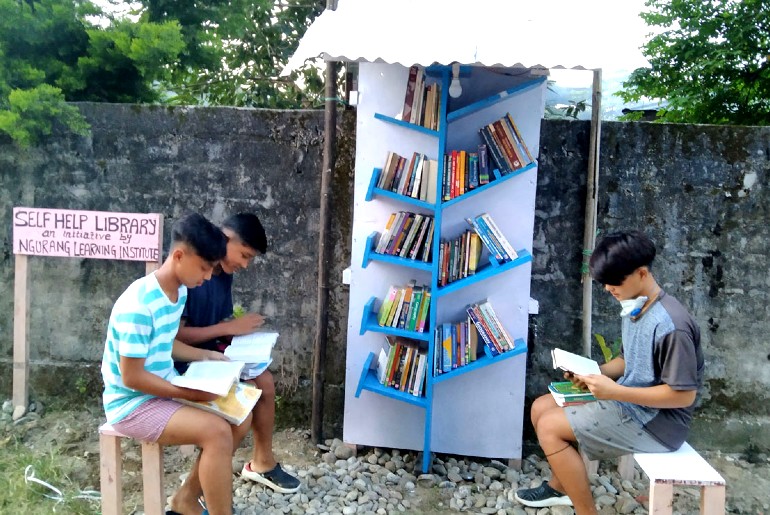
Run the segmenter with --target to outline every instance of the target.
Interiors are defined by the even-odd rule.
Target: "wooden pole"
[[[327,339],[329,286],[328,281],[330,215],[329,202],[330,188],[335,160],[336,130],[337,62],[330,61],[326,63],[325,86],[324,147],[320,191],[320,229],[318,247],[318,256],[317,305],[312,372],[313,380],[312,398],[311,437],[312,442],[317,444],[322,441],[323,412],[325,377],[325,363]],[[336,10],[336,0],[327,0],[327,9]]]
[[[593,73],[592,98],[592,110],[587,177],[585,220],[584,221],[583,256],[581,271],[581,277],[583,292],[582,315],[583,313],[582,331],[583,355],[591,357],[592,336],[592,282],[588,268],[590,254],[595,245],[597,222],[599,156],[601,133],[601,85],[602,73],[601,69],[595,69]]]
[[[29,353],[28,339],[29,331],[29,311],[28,268],[28,259],[27,255],[15,254],[14,300],[14,347],[13,370],[13,399],[14,411],[13,415],[14,421],[25,414],[28,406],[29,392],[28,393]]]

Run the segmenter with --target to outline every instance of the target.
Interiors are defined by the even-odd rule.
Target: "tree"
[[[647,0],[646,5],[651,10],[640,14],[648,25],[661,28],[642,48],[652,67],[636,69],[624,84],[624,90],[618,94],[627,102],[638,101],[644,97],[665,99],[665,104],[658,114],[658,120],[668,122],[757,125],[770,125],[770,0],[716,0],[702,1],[680,0]]]
[[[139,0],[143,6],[142,19],[154,22],[176,20],[182,28],[186,47],[169,81],[162,85],[167,89],[168,102],[182,104],[226,105],[273,108],[292,108],[309,107],[321,103],[323,88],[322,70],[310,67],[288,78],[280,78],[279,74],[310,24],[324,9],[325,0],[202,0],[194,3],[171,0]]]
[[[53,125],[57,122],[82,135],[88,126],[75,107],[65,103],[69,101],[152,102],[162,98],[154,84],[170,76],[169,63],[173,63],[184,47],[179,24],[172,21],[160,23],[137,23],[121,20],[103,29],[89,20],[102,15],[102,11],[89,1],[73,0],[38,0],[26,2],[15,0],[0,0],[0,130],[22,145],[34,144],[52,131]]]

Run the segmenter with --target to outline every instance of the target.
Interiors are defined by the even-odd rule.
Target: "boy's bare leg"
[[[543,413],[555,408],[562,409],[556,403],[552,395],[550,394],[545,394],[536,399],[533,403],[530,410],[532,427],[536,429],[538,425],[538,422]]]
[[[158,441],[161,445],[173,445],[196,444],[201,450],[186,481],[174,495],[171,501],[171,507],[174,511],[188,515],[200,515],[203,510],[197,500],[202,491],[205,496],[210,515],[227,515],[232,513],[232,453],[248,430],[250,418],[239,426],[233,426],[220,417],[191,407],[181,407],[171,418]]]
[[[591,515],[596,513],[595,507],[586,469],[582,459],[572,444],[576,439],[563,409],[559,408],[544,411],[538,415],[536,431],[540,445],[544,452],[552,470],[552,478],[549,485],[553,488],[569,496],[578,515]]]
[[[262,392],[260,398],[252,412],[253,416],[251,426],[253,430],[254,444],[251,462],[251,469],[258,472],[264,472],[274,469],[276,462],[273,453],[273,436],[275,416],[275,388],[273,376],[269,371],[265,371],[252,381]]]

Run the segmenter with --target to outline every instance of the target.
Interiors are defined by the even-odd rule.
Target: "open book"
[[[254,386],[249,384],[236,382],[231,384],[229,392],[225,395],[213,401],[192,401],[181,399],[176,399],[177,401],[187,405],[213,413],[224,418],[233,425],[240,425],[247,417],[254,407],[261,395],[262,391]]]
[[[244,362],[234,361],[195,361],[190,364],[187,370],[183,375],[175,377],[169,381],[174,385],[186,388],[201,390],[223,396],[227,395],[230,391],[233,384],[237,382],[244,366]]]
[[[597,362],[593,360],[555,347],[551,352],[552,355],[553,367],[575,374],[580,375],[601,374],[600,368]]]
[[[245,364],[240,374],[240,379],[251,379],[258,376],[268,368],[272,361],[271,353],[273,348],[277,341],[279,334],[275,332],[259,331],[250,334],[232,337],[231,345],[226,348],[224,353],[230,360],[242,362]]]

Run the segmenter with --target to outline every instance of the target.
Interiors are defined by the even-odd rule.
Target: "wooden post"
[[[324,147],[320,191],[320,224],[318,251],[317,307],[312,371],[313,381],[312,394],[311,441],[317,444],[322,441],[323,410],[325,377],[325,364],[328,317],[328,266],[329,260],[328,243],[331,222],[329,211],[329,198],[335,159],[334,152],[336,144],[336,130],[337,62],[331,61],[326,64],[325,85]],[[336,10],[336,0],[327,0],[327,9]]]
[[[591,252],[595,244],[597,219],[599,161],[599,154],[601,134],[601,69],[595,69],[593,73],[592,98],[592,111],[586,191],[586,207],[584,224],[583,253],[581,276],[583,291],[582,316],[582,334],[583,352],[585,356],[591,357],[592,333],[592,283],[588,267]]]
[[[143,484],[144,512],[148,515],[163,515],[166,502],[164,486],[164,471],[163,446],[153,442],[142,442],[142,468]]]
[[[15,254],[14,300],[14,347],[13,370],[13,397],[14,411],[13,416],[14,420],[22,416],[27,411],[29,395],[28,389],[29,355],[28,337],[29,331],[29,295],[27,274],[28,270],[28,257],[25,255]]]
[[[100,434],[100,478],[101,506],[103,515],[122,515],[122,459],[120,437],[113,434]]]

